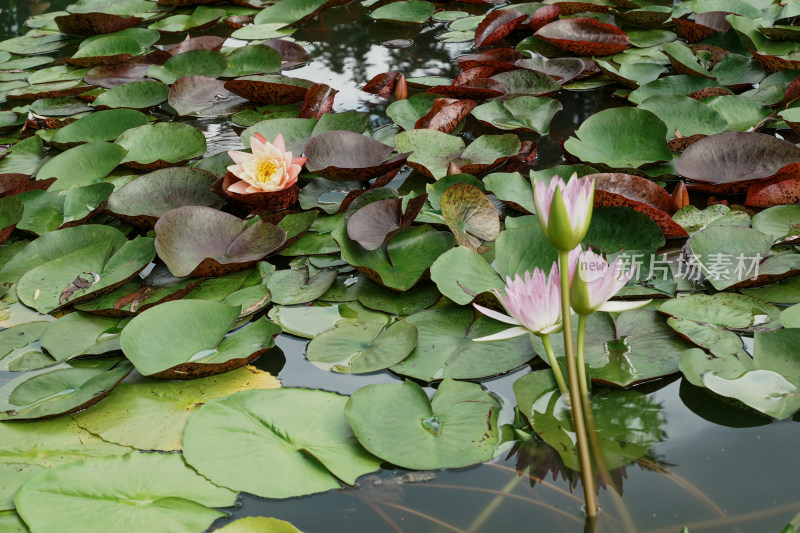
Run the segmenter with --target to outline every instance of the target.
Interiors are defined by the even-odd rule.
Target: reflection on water
[[[694,532],[778,532],[800,509],[795,451],[796,429],[792,420],[775,423],[763,416],[736,408],[676,378],[636,388],[647,395],[650,405],[660,405],[665,437],[644,457],[611,473],[624,498],[610,489],[601,489],[599,501],[602,509],[595,531],[611,533],[678,533],[684,525]],[[232,517],[255,515],[272,516],[288,520],[305,532],[485,532],[508,531],[575,532],[584,530],[581,492],[559,455],[541,439],[533,438],[508,447],[494,462],[464,469],[421,474],[389,469],[361,479],[361,488],[286,500],[267,500],[245,495]],[[290,75],[328,84],[338,90],[335,111],[357,110],[369,113],[373,128],[389,122],[384,112],[389,101],[358,90],[374,75],[393,69],[411,76],[455,76],[458,70],[452,58],[471,51],[470,43],[446,44],[435,39],[444,30],[440,24],[417,27],[394,26],[369,20],[359,2],[323,12],[319,18],[299,30],[293,37],[308,44],[312,63],[291,71]],[[255,365],[278,375],[285,386],[316,388],[349,394],[368,384],[397,382],[400,378],[386,371],[372,375],[331,374],[314,366],[303,357],[307,341],[284,334],[277,339],[278,347],[261,357]],[[528,136],[539,141],[539,169],[562,163],[560,145],[590,114],[617,104],[605,89],[584,92],[564,92],[557,97],[565,108],[554,117],[549,137]],[[238,134],[225,117],[186,119],[204,131],[209,142],[209,155],[242,147]],[[49,4],[35,0],[0,0],[0,33],[4,38],[19,33],[22,20],[45,9]],[[485,387],[504,400],[503,420],[511,421],[515,402],[512,383],[531,369],[527,367],[483,383]],[[388,48],[377,44],[391,39],[410,39],[414,43],[406,48]],[[69,0],[52,0],[51,10],[63,8]],[[638,418],[630,415],[618,424],[634,424]],[[472,7],[455,3],[445,8],[468,10]],[[0,385],[14,375],[0,372]]]

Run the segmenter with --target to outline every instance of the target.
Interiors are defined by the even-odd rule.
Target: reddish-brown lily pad
[[[387,160],[393,149],[379,141],[357,133],[346,131],[334,130],[319,134],[311,138],[306,145],[305,151],[307,158],[306,166],[309,171],[325,178],[342,181],[355,180],[367,180],[386,173],[403,165],[409,154],[400,154]]]
[[[754,50],[751,49],[750,51],[755,59],[767,73],[771,74],[785,70],[800,70],[800,60],[790,59],[783,58],[779,56],[766,54],[760,54]]]
[[[454,131],[476,106],[476,102],[472,100],[461,100],[443,98],[434,100],[432,109],[425,115],[418,120],[415,125],[415,129],[421,128],[438,130],[448,134]]]
[[[214,175],[201,169],[185,167],[176,167],[157,170],[137,178],[114,191],[108,200],[105,210],[136,226],[148,228],[153,227],[161,216],[172,209],[184,206],[202,206],[220,208],[223,204],[222,200],[209,189],[216,179]]]
[[[538,9],[531,17],[527,25],[529,29],[535,32],[547,24],[558,19],[562,12],[561,8],[556,5],[544,5]]]
[[[57,26],[62,33],[89,37],[101,34],[108,34],[123,30],[138,25],[143,19],[133,16],[128,17],[100,12],[90,12],[88,13],[71,13],[67,15],[58,16],[54,18]]]
[[[602,56],[620,53],[630,46],[628,36],[616,26],[600,22],[595,19],[583,17],[556,20],[542,27],[534,35],[558,48],[580,55],[589,56],[595,55]]]
[[[37,180],[26,174],[11,173],[0,174],[0,198],[34,190],[42,190],[46,189],[56,181],[55,177],[42,180]]]
[[[297,202],[300,190],[297,185],[278,191],[260,192],[241,194],[231,191],[230,188],[241,180],[228,171],[225,176],[213,183],[211,190],[229,202],[247,211],[262,212],[268,213],[287,209]]]
[[[254,75],[237,78],[225,83],[225,88],[231,92],[249,100],[264,104],[275,105],[290,104],[304,100],[308,89],[315,84],[311,81],[279,75]]]
[[[470,82],[477,79],[487,79],[498,73],[516,69],[516,67],[512,65],[507,65],[503,67],[497,66],[480,66],[463,70],[453,79],[450,85],[456,86],[468,84]]]
[[[362,88],[363,91],[371,94],[375,94],[384,98],[388,98],[394,95],[396,96],[398,92],[402,93],[405,83],[405,77],[402,73],[395,71],[389,71],[378,75],[369,80],[366,85]]]
[[[371,202],[358,209],[349,217],[346,227],[349,238],[357,242],[367,250],[374,250],[379,248],[394,236],[412,223],[421,210],[427,199],[427,193],[410,199],[404,213],[401,198],[390,198]],[[369,192],[378,192],[377,188]]]
[[[685,18],[674,18],[672,20],[679,34],[691,44],[699,43],[714,34],[720,31],[727,31],[718,29],[723,26],[719,19],[718,12],[711,12],[697,15],[695,21],[689,20]],[[730,26],[724,19],[724,13],[721,19],[729,30]]]
[[[184,76],[175,81],[170,88],[168,95],[168,102],[179,115],[189,115],[214,116],[230,114],[238,107],[247,102],[224,88],[224,82],[204,76]]]
[[[503,10],[497,10],[487,14],[478,26],[475,33],[475,44],[476,48],[492,46],[497,44],[510,34],[517,26],[527,18],[527,15],[513,9],[507,9]]]
[[[478,78],[461,85],[444,85],[433,87],[425,92],[461,100],[480,100],[505,95],[505,88],[503,84],[495,80]]]
[[[172,210],[161,216],[155,227],[156,236],[155,245],[158,254],[175,277],[210,277],[234,272],[248,268],[278,249],[286,240],[286,231],[260,220],[251,224],[234,216],[208,207],[186,206]]]
[[[455,59],[461,68],[465,70],[481,66],[490,66],[494,67],[503,66],[510,66],[513,68],[516,61],[525,57],[522,53],[512,48],[496,48],[477,54],[470,54],[461,56]]]
[[[641,212],[653,219],[660,227],[666,238],[678,238],[687,236],[687,232],[672,219],[672,215],[679,209],[670,194],[663,188],[649,180],[633,175],[618,173],[599,173],[588,175],[588,179],[593,179],[595,183],[595,192],[594,201],[595,207],[616,206],[628,207]]]
[[[332,112],[335,96],[339,92],[326,84],[314,84],[308,91],[305,96],[303,105],[300,111],[299,118],[314,118],[319,119],[323,114]]]
[[[770,135],[752,132],[725,132],[709,136],[694,143],[685,150],[676,163],[676,170],[679,175],[697,182],[691,188],[708,192],[732,194],[745,192],[753,181],[771,177],[790,164],[800,162],[800,148],[789,142]]]
[[[800,179],[790,179],[774,182],[771,180],[765,180],[769,183],[755,183],[750,185],[744,205],[756,207],[769,207],[779,205],[791,205],[800,204]]]

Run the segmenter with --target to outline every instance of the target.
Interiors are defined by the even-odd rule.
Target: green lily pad
[[[500,434],[496,423],[501,404],[478,385],[446,379],[439,386],[431,401],[420,386],[407,379],[403,384],[388,384],[370,385],[355,392],[345,407],[345,416],[362,445],[372,453],[391,463],[405,468],[425,470],[444,468],[459,468],[491,459]]]
[[[495,265],[500,276],[504,279],[509,276],[513,277],[517,274],[524,276],[525,271],[533,272],[536,267],[548,273],[553,263],[557,258],[557,253],[549,244],[546,237],[537,220],[532,218],[531,223],[516,227],[511,226],[508,218],[506,223],[507,229],[500,233],[496,243],[495,256]]]
[[[119,385],[105,401],[92,409],[73,415],[78,425],[107,441],[144,450],[176,451],[181,449],[183,431],[191,415],[209,400],[226,397],[241,390],[278,388],[281,383],[268,373],[249,367],[243,367],[226,373],[190,381],[172,382],[150,379]],[[126,416],[120,417],[120,412],[125,412]]]
[[[494,241],[500,233],[500,222],[497,210],[488,198],[479,188],[467,183],[461,183],[452,186],[443,193],[440,201],[442,214],[446,223],[454,234],[459,245],[478,250],[482,245],[482,241]]]
[[[194,10],[191,15],[173,15],[162,19],[150,25],[149,28],[164,33],[177,33],[187,31],[195,31],[205,29],[211,27],[221,18],[226,14],[225,9],[211,8],[201,5]]]
[[[433,102],[442,96],[428,93],[418,93],[406,99],[397,100],[391,103],[386,109],[386,114],[399,126],[408,131],[414,130],[416,123],[432,109]]]
[[[287,151],[297,154],[303,153],[307,141],[311,137],[316,121],[315,119],[287,118],[276,118],[262,121],[248,128],[241,134],[241,138],[246,150],[250,148],[250,140],[255,133],[259,133],[269,140],[274,140],[278,134],[283,135]]]
[[[574,132],[577,138],[571,137],[565,142],[564,147],[568,152],[588,163],[598,163],[613,168],[637,168],[645,164],[671,160],[672,156],[666,141],[667,129],[663,121],[649,111],[635,108],[612,108],[593,114]]]
[[[684,75],[675,75],[658,79],[645,84],[630,93],[628,100],[632,103],[638,105],[651,96],[658,94],[673,94],[688,95],[701,90],[713,87],[722,91],[729,92],[723,86],[712,80],[703,77]]]
[[[259,12],[255,18],[254,23],[258,25],[267,23],[276,24],[280,23],[282,27],[288,25],[308,19],[326,4],[326,0],[290,0],[286,2],[281,2],[267,7]]]
[[[373,280],[393,289],[404,291],[412,288],[420,281],[438,256],[445,251],[453,247],[455,241],[450,233],[437,231],[429,225],[408,227],[396,235],[385,245],[373,251],[367,251],[348,237],[344,225],[331,234],[341,247],[342,259],[355,267],[363,269]]]
[[[252,517],[252,516],[237,520],[217,530],[222,533],[300,533],[298,529],[288,522],[274,518],[262,517]]]
[[[31,84],[50,83],[58,81],[63,81],[72,79],[77,80],[82,80],[88,69],[77,68],[67,65],[58,65],[37,70],[31,73],[27,77],[27,81]]]
[[[198,472],[219,485],[233,487],[262,497],[285,498],[341,488],[340,481],[352,485],[358,477],[379,469],[380,461],[365,451],[358,443],[343,414],[347,396],[316,390],[282,388],[270,390],[242,391],[226,398],[209,402],[190,418],[183,438],[185,458]]]
[[[435,10],[435,6],[429,2],[421,0],[408,0],[404,2],[394,2],[383,6],[376,9],[369,14],[370,17],[377,20],[385,20],[395,22],[411,24],[421,24],[427,21],[433,14]]]
[[[34,190],[22,193],[16,196],[24,202],[25,210],[17,228],[39,235],[65,227],[78,225],[85,221],[97,211],[113,191],[113,185],[109,183],[97,183],[80,187],[71,187],[64,195],[45,190]]]
[[[654,251],[664,245],[665,239],[662,231],[656,222],[651,218],[643,213],[627,207],[601,207],[593,210],[592,217],[592,222],[583,243],[605,253],[614,253],[624,250],[631,250]]]
[[[343,303],[338,305],[322,304],[318,302],[313,305],[285,306],[276,306],[269,310],[269,317],[281,326],[286,332],[299,337],[312,339],[320,334],[341,324],[375,322],[385,326],[390,322],[391,317],[385,313],[373,311],[356,302]]]
[[[752,284],[755,280],[764,280],[763,285],[775,278],[800,270],[800,254],[772,254],[770,249],[774,238],[754,229],[736,226],[711,226],[694,234],[690,240],[691,251],[696,262],[709,282],[718,290],[723,290],[729,287],[744,283]]]
[[[631,89],[635,89],[642,85],[649,83],[659,78],[659,76],[667,71],[666,67],[659,63],[644,61],[637,62],[616,64],[606,60],[596,59],[598,67],[607,75],[619,83]]]
[[[33,529],[49,530],[54,528],[64,532],[85,531],[85,526],[79,525],[87,512],[92,513],[94,526],[100,529],[122,528],[132,532],[144,532],[166,527],[177,533],[201,531],[226,514],[209,507],[232,507],[236,501],[236,493],[213,484],[187,466],[178,454],[147,454],[135,452],[127,456],[80,461],[41,473],[29,481],[20,489],[15,498],[18,512]],[[58,513],[42,513],[41,508],[58,509]]]
[[[99,111],[81,118],[77,121],[59,129],[51,139],[53,143],[67,144],[76,143],[87,143],[103,141],[113,141],[121,134],[128,129],[147,124],[147,117],[139,111],[128,109],[114,109],[103,111]]]
[[[471,308],[447,308],[424,311],[402,319],[418,328],[418,339],[416,348],[404,361],[392,368],[393,372],[425,381],[430,381],[448,378],[461,379],[479,379],[509,371],[529,361],[534,355],[528,335],[500,341],[474,342],[473,339],[497,333],[504,330],[510,326],[482,316],[476,320]]]
[[[667,127],[667,138],[675,138],[678,132],[685,137],[697,134],[710,135],[726,131],[729,126],[727,121],[716,111],[700,101],[685,96],[674,94],[662,94],[651,96],[640,104],[637,108],[649,111],[664,121]]]
[[[236,77],[280,71],[281,63],[281,57],[279,52],[275,49],[266,45],[257,44],[240,47],[227,54],[227,66],[221,77]]]
[[[64,97],[42,98],[34,101],[31,105],[30,110],[34,113],[42,117],[69,117],[76,115],[93,111],[93,108],[83,101],[73,96],[62,96]]]
[[[159,378],[180,379],[207,376],[244,366],[274,345],[273,339],[280,331],[279,327],[265,319],[258,320],[226,337],[241,313],[241,307],[200,300],[177,300],[159,305],[143,312],[133,319],[123,330],[121,341],[122,350],[142,374]]]
[[[125,324],[117,318],[101,317],[79,312],[75,312],[62,317],[50,324],[42,334],[39,340],[42,348],[57,361],[64,362],[79,356],[102,354],[120,349],[120,333]]]
[[[111,290],[134,276],[154,258],[153,239],[140,236],[128,242],[121,232],[109,226],[85,225],[51,232],[33,241],[0,270],[0,279],[6,282],[17,282],[17,295],[23,303],[44,313],[87,299],[101,290]]]
[[[37,321],[10,327],[0,332],[0,371],[23,371],[39,369],[56,363],[55,359],[44,353],[37,343],[51,322]]]
[[[169,90],[169,86],[163,83],[156,81],[136,81],[119,85],[101,94],[94,100],[93,105],[99,109],[116,108],[128,108],[138,110],[145,110],[167,101]]]
[[[673,220],[683,227],[687,232],[691,234],[703,229],[708,226],[715,225],[731,225],[749,227],[751,223],[750,217],[746,212],[737,210],[731,210],[728,206],[721,204],[714,204],[702,210],[690,205],[681,209],[673,215]]]
[[[7,421],[0,424],[0,463],[9,463],[39,465],[48,468],[55,466],[74,462],[78,460],[93,457],[118,456],[128,454],[133,449],[105,441],[81,428],[68,416],[59,418],[35,421]]]
[[[48,189],[52,192],[65,191],[73,187],[78,187],[98,183],[104,178],[126,158],[126,149],[116,144],[101,142],[90,142],[68,150],[47,161],[39,170],[36,176],[37,180],[45,180],[51,178],[58,178]]]
[[[368,308],[396,315],[409,315],[425,309],[433,305],[440,299],[441,295],[434,284],[424,284],[407,291],[400,293],[391,290],[365,279],[358,289],[357,296],[358,302]]]
[[[168,59],[163,66],[151,65],[147,71],[147,76],[158,80],[169,85],[173,84],[180,78],[188,76],[202,76],[210,78],[215,78],[219,76],[225,71],[227,64],[225,56],[218,51],[201,49],[183,52]]]
[[[436,179],[443,177],[447,174],[447,168],[450,162],[458,158],[464,150],[465,146],[464,141],[459,137],[434,130],[422,129],[402,132],[395,137],[395,146],[401,153],[412,152],[408,159],[408,163],[417,170],[423,172]]]
[[[558,91],[561,87],[554,79],[545,73],[533,70],[524,70],[520,69],[500,73],[492,76],[491,79],[502,84],[505,89],[505,97],[525,95],[530,96],[539,96],[544,95]]]
[[[129,151],[121,163],[140,168],[154,170],[168,166],[174,166],[205,154],[207,149],[206,140],[202,133],[194,127],[181,123],[155,123],[126,130],[114,143]]]
[[[19,142],[11,147],[0,159],[0,174],[9,174],[14,173],[32,175],[41,163],[43,155],[43,146],[42,139],[37,136],[32,136]]]
[[[752,217],[752,228],[772,236],[777,242],[784,239],[791,240],[796,239],[800,233],[800,206],[796,205],[781,205],[768,208]]]
[[[13,528],[4,529],[8,527],[2,520],[4,513],[1,511],[9,511],[15,509],[14,500],[14,495],[23,484],[43,470],[43,467],[36,465],[31,465],[15,464],[11,463],[5,464],[0,463],[0,498],[0,529],[9,533],[27,531],[23,523],[19,520],[18,530]]]
[[[128,361],[118,358],[74,361],[27,372],[0,387],[0,420],[27,420],[57,416],[89,407],[102,399],[123,379],[134,369]]]
[[[714,356],[721,357],[748,355],[744,351],[742,340],[736,333],[727,329],[708,324],[701,324],[694,321],[670,317],[667,323],[683,337],[695,344],[711,352]],[[693,380],[692,384],[701,385]]]
[[[561,103],[553,99],[530,96],[519,96],[502,102],[495,100],[479,106],[472,110],[472,115],[480,121],[500,129],[516,131],[516,130],[529,131],[548,135],[551,122],[555,114],[562,109]]]
[[[305,268],[281,270],[272,274],[267,283],[274,302],[281,305],[290,305],[310,302],[315,300],[324,294],[332,284],[338,273],[334,270],[323,269],[311,276],[307,267]]]
[[[774,329],[780,312],[779,308],[759,298],[735,293],[718,293],[713,295],[693,294],[669,300],[661,304],[660,311],[676,318],[698,322],[735,330],[750,331],[754,329]]]
[[[800,305],[796,304],[783,310],[780,316],[780,324],[785,328],[800,328]]]
[[[337,372],[358,374],[378,371],[392,366],[403,360],[415,347],[417,340],[416,328],[411,324],[401,321],[384,330],[380,323],[372,322],[339,325],[315,337],[307,347],[306,358],[317,366]]]
[[[484,176],[483,182],[488,190],[493,193],[496,197],[509,205],[515,209],[524,213],[531,214],[535,213],[535,205],[533,201],[532,185],[530,181],[517,172],[510,173],[498,172]]]
[[[476,295],[494,290],[503,288],[504,284],[499,274],[476,252],[468,248],[456,247],[440,255],[431,267],[431,277],[440,292],[458,304],[463,305],[471,303]]]
[[[32,55],[45,54],[59,49],[66,45],[65,39],[62,39],[63,35],[59,33],[32,30],[24,35],[5,40],[0,43],[0,50],[14,54],[25,55]]]
[[[615,317],[607,313],[597,312],[588,317],[586,329],[585,356],[588,373],[592,381],[625,388],[646,381],[678,372],[678,366],[681,352],[693,346],[677,335],[667,323],[666,317],[650,310],[640,309],[621,313]],[[559,335],[553,335],[551,339],[556,354],[563,353],[563,338]],[[539,337],[533,339],[533,343],[538,354],[546,354]],[[577,323],[573,324],[577,336]]]

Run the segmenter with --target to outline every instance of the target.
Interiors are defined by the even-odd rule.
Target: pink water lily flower
[[[229,155],[236,164],[226,169],[241,180],[228,187],[228,192],[244,194],[281,191],[294,185],[305,161],[306,157],[293,157],[292,153],[286,151],[285,143],[281,134],[277,135],[274,143],[270,143],[259,133],[255,133],[251,140],[252,154],[240,151],[228,151]]]
[[[474,303],[476,309],[488,317],[515,326],[499,333],[475,339],[475,341],[491,341],[511,338],[529,333],[540,335],[547,335],[561,330],[561,294],[558,265],[554,263],[548,277],[542,270],[535,268],[533,273],[526,271],[523,278],[517,273],[513,279],[510,276],[506,278],[505,297],[497,288],[493,291],[509,315],[505,315]]]
[[[554,176],[547,185],[542,181],[536,181],[534,187],[534,202],[541,227],[551,244],[557,249],[565,252],[573,249],[582,241],[588,230],[593,208],[594,198],[594,181],[586,178],[579,178],[575,174],[565,183],[560,177]]]
[[[580,315],[588,315],[595,311],[618,312],[636,309],[648,304],[652,300],[640,301],[608,301],[623,288],[635,273],[635,266],[626,271],[621,270],[619,256],[610,264],[600,255],[589,249],[579,254],[575,253],[576,259],[574,264],[570,264],[571,277],[570,294],[570,300],[573,310]],[[573,269],[577,269],[578,276],[572,275]]]

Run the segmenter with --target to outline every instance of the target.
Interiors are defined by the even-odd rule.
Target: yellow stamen
[[[274,160],[271,159],[262,161],[258,166],[255,177],[256,180],[261,183],[268,183],[279,173],[280,169],[278,163]]]

